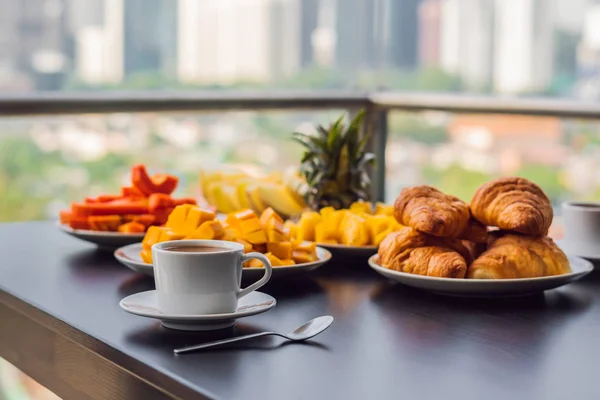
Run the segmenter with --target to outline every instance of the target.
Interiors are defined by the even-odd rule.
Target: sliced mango
[[[223,226],[220,221],[216,220],[214,221],[206,221],[195,230],[186,236],[185,239],[211,240],[219,239],[223,236],[224,232]]]
[[[176,231],[183,231],[184,224],[186,223],[186,219],[189,212],[194,206],[190,204],[185,204],[176,206],[173,210],[169,215],[165,226],[172,229]]]
[[[361,213],[371,214],[372,212],[372,205],[370,202],[358,201],[359,202],[355,202],[350,205],[349,210],[354,213],[360,214]]]
[[[212,211],[203,209],[199,207],[193,207],[189,209],[184,225],[183,223],[183,232],[190,233],[201,225],[205,222],[214,220],[216,218],[216,214]]]
[[[282,242],[275,242],[267,243],[267,250],[274,255],[280,259],[291,259],[292,253],[292,242],[280,241]]]
[[[315,241],[315,226],[324,219],[319,213],[315,212],[305,212],[300,218],[297,225],[297,235],[298,239],[309,241]]]

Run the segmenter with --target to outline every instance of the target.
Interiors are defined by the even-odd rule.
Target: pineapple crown
[[[364,126],[365,110],[361,110],[350,122],[347,127],[343,124],[344,115],[340,116],[328,129],[318,125],[316,136],[297,132],[293,134],[293,139],[299,143],[306,149],[301,161],[300,174],[306,181],[306,185],[303,195],[308,205],[315,210],[328,206],[332,206],[337,209],[349,207],[351,203],[359,200],[370,201],[371,195],[371,182],[368,172],[368,166],[375,165],[375,154],[365,151],[370,135],[365,132]]]

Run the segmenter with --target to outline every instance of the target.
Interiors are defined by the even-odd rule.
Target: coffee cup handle
[[[264,254],[256,252],[251,252],[243,255],[241,260],[242,264],[247,261],[251,259],[257,259],[263,262],[265,268],[265,272],[262,278],[256,282],[245,288],[240,290],[237,295],[238,299],[256,290],[264,285],[268,282],[271,277],[272,273],[272,268],[271,264],[269,260]]]

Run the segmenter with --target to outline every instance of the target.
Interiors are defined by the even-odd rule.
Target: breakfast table
[[[510,399],[600,399],[600,385],[596,382],[600,360],[600,273],[594,272],[572,284],[534,296],[502,299],[443,297],[392,283],[370,269],[365,259],[336,257],[329,263],[312,273],[272,280],[260,290],[276,298],[277,306],[266,313],[239,320],[234,328],[209,332],[188,332],[165,329],[156,321],[125,313],[118,302],[129,294],[154,289],[153,278],[134,273],[117,262],[111,252],[61,233],[53,221],[1,224],[0,234],[0,356],[65,399],[142,399],[165,398],[274,399]],[[331,314],[336,320],[328,330],[306,343],[286,343],[276,338],[265,338],[231,347],[176,356],[174,348],[266,330],[285,333],[316,316]]]

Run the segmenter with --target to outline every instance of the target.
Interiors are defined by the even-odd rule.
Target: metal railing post
[[[387,125],[388,111],[370,106],[366,108],[365,125],[365,129],[372,136],[368,145],[369,151],[374,152],[376,159],[376,166],[370,170],[370,174],[372,181],[372,198],[376,201],[385,201],[385,195],[386,160],[387,132]]]

